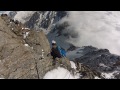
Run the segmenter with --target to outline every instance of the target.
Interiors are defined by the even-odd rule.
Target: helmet
[[[54,40],[52,40],[52,44],[56,44],[56,41]]]

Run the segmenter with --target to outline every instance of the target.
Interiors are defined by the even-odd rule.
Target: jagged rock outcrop
[[[103,79],[105,78],[101,76],[101,73],[95,70],[94,70],[87,66],[82,64],[83,63],[79,63],[79,61],[75,60],[77,61],[74,61],[76,65],[77,68],[76,69],[81,75],[81,79],[95,79],[96,76],[102,79]]]
[[[46,37],[44,33],[41,31],[26,30],[26,28],[21,24],[14,24],[14,22],[9,22],[10,18],[6,16],[7,17],[0,17],[0,76],[1,78],[10,79],[42,79],[45,74],[49,71],[55,68],[56,67],[52,65],[53,61],[51,56],[47,56],[50,50],[50,46]],[[56,64],[59,66],[61,63]],[[44,55],[43,53],[44,51]],[[26,33],[27,32],[29,33]]]
[[[71,68],[71,66],[70,61],[66,58],[57,59],[56,65],[54,67],[52,57],[47,54],[50,52],[50,46],[48,40],[42,30],[38,31],[35,31],[28,28],[25,28],[24,25],[19,22],[18,24],[14,23],[15,22],[10,22],[10,18],[6,16],[4,17],[0,17],[0,76],[1,78],[10,79],[42,79],[47,72],[54,69],[58,67],[62,67],[68,70],[73,73],[77,72],[75,71],[77,70]],[[99,76],[99,74],[87,67],[83,65],[82,66],[83,68],[76,71],[79,71],[79,73],[85,74],[86,72],[86,75],[81,78],[83,79],[92,79],[96,76],[100,77]],[[77,67],[79,67],[78,65]]]
[[[0,65],[0,76],[2,76],[4,78],[19,78],[23,76],[28,73],[29,73],[29,77],[30,76],[33,78],[37,78],[37,74],[36,70],[35,66],[36,67],[34,63],[35,63],[34,56],[34,55],[31,49],[26,47],[25,47],[20,38],[16,37],[18,36],[16,35],[12,32],[10,30],[7,26],[5,22],[0,16],[0,57],[1,55],[0,60],[1,60]]]
[[[88,53],[85,53],[82,57],[78,58],[77,58],[79,62],[83,63],[84,64],[89,66],[90,67],[99,71],[110,71],[114,70],[114,66],[113,65],[118,61],[120,61],[119,56],[111,54],[109,51],[110,50],[104,49],[99,49],[95,48],[97,49],[94,48],[93,49],[92,48],[90,52],[88,49]],[[86,48],[88,48],[87,46]]]
[[[120,56],[115,55],[110,53],[109,50],[105,49],[98,49],[91,46],[88,46],[84,47],[82,54],[84,55],[78,58],[75,59],[78,61],[78,62],[83,64],[83,65],[88,67],[92,70],[94,70],[102,74],[103,73],[113,73],[112,76],[114,73],[114,78],[120,77],[119,76],[119,72],[120,74],[119,70],[120,62],[119,64],[120,60]]]
[[[5,21],[6,19],[7,21],[7,17],[1,18],[0,16],[0,62],[1,60],[0,65],[0,76],[2,76],[4,78],[17,78],[15,79],[20,78],[35,78],[37,79],[39,74],[38,74],[37,70],[38,66],[40,67],[39,63],[38,65],[37,65],[39,58],[40,57],[36,55],[36,54],[30,47],[26,47],[22,41],[23,41],[21,37],[20,39],[17,35],[18,34],[13,33],[10,29]],[[17,27],[15,24],[14,29],[18,29],[15,27]],[[43,66],[42,64],[41,68]]]
[[[40,29],[38,28],[43,28],[47,30],[48,30],[53,27],[52,23],[53,24],[58,21],[62,18],[68,14],[64,11],[38,11],[34,13],[30,19],[30,20],[25,23],[25,25],[29,27],[29,28]]]
[[[47,40],[45,35],[43,31],[37,31],[31,30],[33,31],[30,31],[28,35],[25,39],[25,42],[29,45],[31,46],[29,47],[33,47],[33,50],[36,51],[37,54],[41,55],[42,54],[41,51],[44,50],[46,56],[50,51],[50,46],[48,40]],[[34,38],[33,39],[33,37],[34,37]]]
[[[69,37],[74,37],[74,34],[76,37],[76,35],[73,31],[72,35],[70,32],[69,34],[69,30],[61,30],[66,28],[63,28],[68,26],[68,23],[66,22],[62,24],[59,24],[59,20],[60,22],[62,18],[67,17],[68,13],[69,12],[63,11],[31,11],[32,13],[31,15],[29,12],[25,11],[12,11],[8,13],[9,16],[16,20],[18,20],[22,22],[25,26],[31,29],[38,30],[44,29],[43,30],[44,32],[47,36],[50,44],[52,39],[53,41],[53,39],[57,41],[58,44],[64,48],[68,49],[70,46],[71,45],[67,42],[66,42]],[[14,13],[12,17],[10,14],[10,13]]]

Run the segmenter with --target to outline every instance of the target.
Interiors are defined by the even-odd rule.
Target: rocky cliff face
[[[52,69],[53,69],[52,64],[52,59],[51,57],[47,57],[45,56],[50,50],[49,44],[47,39],[44,33],[40,32],[42,31],[35,32],[31,30],[31,31],[26,29],[26,33],[25,30],[22,30],[23,28],[25,29],[23,25],[22,27],[22,24],[14,24],[12,21],[10,24],[9,20],[11,20],[7,17],[0,17],[0,76],[1,78],[10,79],[30,78],[31,79],[42,79],[46,72]],[[29,37],[25,36],[27,32],[29,33],[28,36]],[[44,60],[43,58],[44,56]],[[44,52],[46,53],[43,53]]]
[[[73,38],[75,34],[76,37],[76,34],[74,33],[71,34],[67,32],[63,32],[66,26],[67,28],[68,24],[67,22],[62,24],[58,24],[59,21],[68,15],[69,14],[65,11],[18,11],[14,12],[16,11],[12,11],[8,13],[9,16],[16,20],[19,20],[21,22],[27,27],[31,29],[37,30],[41,30],[42,29],[47,36],[48,38],[48,42],[49,40],[50,44],[52,39],[56,40],[59,45],[67,49],[68,47],[69,49],[70,44],[66,42],[68,38],[72,36]]]
[[[47,30],[52,29],[50,28],[54,28],[54,26],[56,23],[57,22],[67,15],[67,12],[65,11],[7,11],[9,12],[4,12],[6,13],[12,18],[18,20],[23,23],[28,27],[32,29],[36,29],[37,30],[41,28]]]
[[[66,49],[68,49],[68,57],[73,59],[70,60],[76,59],[80,63],[83,65],[79,65],[84,68],[78,70],[84,74],[83,77],[83,78],[95,78],[90,76],[92,72],[93,77],[95,75],[94,70],[100,73],[100,74],[105,73],[109,73],[106,75],[112,75],[112,78],[120,78],[120,74],[119,76],[120,70],[120,57],[116,55],[110,53],[109,50],[105,49],[100,49],[89,46],[82,48],[78,48],[71,44],[66,42],[70,38],[74,38],[78,37],[78,33],[73,32],[70,30],[66,30],[71,28],[65,28],[69,26],[69,23],[65,22],[60,24],[58,24],[59,20],[60,20],[66,16],[67,16],[67,12],[63,11],[36,11],[32,14],[28,15],[24,15],[24,14],[29,12],[26,12],[25,11],[21,18],[21,16],[20,13],[16,13],[22,11],[12,12],[10,16],[16,19],[22,20],[25,22],[23,26],[26,26],[31,29],[31,31],[29,30],[23,29],[22,28],[23,32],[21,32],[21,26],[18,26],[17,26],[13,24],[7,26],[12,30],[12,33],[16,35],[13,36],[15,37],[14,39],[18,42],[20,42],[27,47],[28,45],[31,49],[31,50],[35,52],[35,56],[36,55],[40,57],[40,54],[42,58],[42,50],[44,50],[44,57],[46,58],[46,54],[48,53],[50,49],[49,44],[45,38],[42,31],[44,31],[47,36],[48,40],[51,42],[52,39],[56,40],[58,44]],[[1,55],[1,57],[2,59],[4,54],[2,50]],[[48,57],[47,56],[47,60],[52,58]],[[42,70],[46,67],[47,68],[45,65],[41,70]],[[7,20],[5,23],[9,24]],[[47,63],[50,61],[48,60],[47,62],[45,61],[45,63]],[[108,18],[108,22],[111,23]],[[120,27],[117,27],[117,31],[119,28]],[[89,73],[88,74],[85,75],[85,73]],[[42,60],[40,64],[43,62],[44,63]],[[114,15],[118,15],[117,13]],[[14,26],[14,28],[11,27]],[[8,32],[11,33],[11,31]],[[9,55],[9,54],[10,53],[6,54]],[[106,18],[106,13],[105,16]],[[112,19],[113,20],[116,18]],[[101,23],[101,18],[100,21]],[[75,21],[77,21],[76,19]],[[10,51],[9,49],[8,51]],[[85,76],[87,75],[87,77]],[[104,17],[104,14],[103,15]],[[106,19],[107,21],[107,18]],[[16,39],[17,38],[19,39]],[[41,43],[42,42],[44,43]]]
[[[29,20],[30,21],[28,21],[25,23],[27,27],[28,26],[30,28],[38,29],[41,28],[48,30],[52,28],[53,26],[54,28],[54,24],[60,20],[62,18],[68,14],[64,11],[38,11],[34,13]]]
[[[85,66],[78,63],[76,63],[76,65],[77,69],[72,68],[70,62],[67,58],[58,59],[57,61],[58,61],[54,67],[53,65],[53,61],[51,56],[50,55],[48,56],[49,51],[50,53],[50,46],[48,40],[42,30],[40,30],[38,31],[27,28],[22,24],[20,23],[16,23],[11,20],[10,19],[9,17],[5,16],[4,17],[0,17],[0,78],[11,79],[42,79],[47,72],[54,69],[58,67],[62,67],[70,71],[73,75],[78,72],[80,74],[85,72],[89,73],[88,74],[80,78],[86,79],[84,78],[91,79],[95,78],[95,76],[99,76],[97,77],[101,76],[95,73],[97,71],[93,71],[89,68]]]

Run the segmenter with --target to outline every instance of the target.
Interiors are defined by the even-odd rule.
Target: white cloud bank
[[[78,38],[72,38],[68,41],[71,43],[72,43],[77,46],[84,46],[91,45],[95,47],[101,48],[105,48],[109,49],[111,53],[117,54],[120,55],[120,11],[68,11],[68,16],[61,20],[61,22],[68,21],[70,25],[68,28],[70,28],[70,32],[73,33],[73,32],[77,32],[79,36]]]

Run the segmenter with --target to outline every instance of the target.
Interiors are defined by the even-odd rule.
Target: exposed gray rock
[[[32,28],[36,29],[36,25],[38,26],[37,30],[39,28],[43,28],[47,30],[48,29],[52,27],[52,24],[58,21],[62,18],[68,14],[64,11],[36,11],[32,16],[29,21],[28,21],[24,24],[28,27],[34,29]]]
[[[40,58],[41,60],[40,55],[42,54],[36,54],[36,50],[35,52],[30,46],[26,46],[24,45],[26,42],[23,43],[23,38],[19,38],[23,36],[21,35],[22,36],[17,35],[20,33],[14,33],[16,32],[20,32],[18,31],[22,29],[19,26],[15,25],[14,24],[12,28],[16,29],[16,31],[13,31],[9,29],[11,28],[7,26],[10,26],[6,24],[5,17],[4,19],[0,17],[0,76],[4,77],[6,79],[11,79],[28,78],[35,79],[42,78],[45,74],[45,73],[53,68],[49,67],[49,69],[45,68],[48,67],[50,65],[49,63],[47,67],[48,60],[52,62],[52,59],[49,57],[45,57],[44,60],[41,61]],[[35,39],[32,41],[36,43],[40,43],[41,44],[41,48],[43,48],[46,53],[50,50],[46,50],[49,49],[50,49],[48,43],[46,43],[47,38],[45,37],[44,33],[40,32],[39,33],[37,32],[40,36],[38,39],[34,36],[31,38]],[[34,40],[38,40],[38,42],[36,41],[34,41]],[[27,40],[28,42],[30,41],[28,40]],[[7,21],[7,18],[6,19]],[[31,32],[32,34],[32,31]],[[43,39],[45,40],[42,40]],[[41,40],[41,43],[40,42]],[[43,47],[44,46],[46,47]],[[45,64],[47,65],[44,65]]]
[[[42,79],[47,72],[55,68],[56,67],[60,66],[62,64],[66,66],[66,69],[68,69],[72,66],[70,66],[70,61],[67,59],[68,58],[59,60],[60,62],[57,63],[57,66],[53,66],[53,60],[51,56],[47,56],[47,55],[50,51],[50,46],[48,41],[45,35],[42,31],[37,31],[29,30],[29,34],[24,39],[24,30],[21,29],[25,26],[19,25],[17,25],[13,23],[12,26],[9,22],[9,20],[6,16],[6,18],[1,18],[0,16],[0,74],[1,78],[10,79]],[[44,58],[40,58],[42,57],[42,53],[44,50]],[[14,30],[11,30],[11,28],[14,28]],[[27,46],[25,45],[26,43],[27,45]]]
[[[42,49],[45,53],[46,56],[50,51],[50,46],[48,41],[43,31],[30,31],[28,35],[25,40],[27,44],[31,47],[33,47],[33,50],[36,51],[37,54],[41,55],[42,53]],[[34,37],[34,38],[33,39],[33,37]]]
[[[47,55],[50,51],[50,46],[47,38],[46,37],[46,36],[42,30],[40,31],[26,29],[19,21],[19,24],[11,23],[8,17],[3,17],[5,18],[0,17],[0,74],[1,78],[10,79],[42,79],[47,72],[54,69],[58,67],[62,67],[65,68],[71,72],[75,73],[76,72],[75,68],[74,71],[71,67],[71,65],[69,59],[66,58],[56,59],[56,65],[53,65],[53,61],[52,57]],[[87,74],[83,76],[82,79],[92,79],[96,76],[99,76],[99,74],[96,74],[96,71],[94,71],[87,67],[83,65],[81,66],[84,67],[80,70],[78,70],[80,74],[81,73],[85,73]],[[107,49],[105,52],[106,53],[108,53]],[[86,52],[87,57],[89,56]],[[99,54],[91,53],[97,55]],[[27,36],[26,33],[26,32],[28,32]],[[102,51],[98,51],[101,52],[102,54]],[[110,57],[113,58],[115,57]]]

